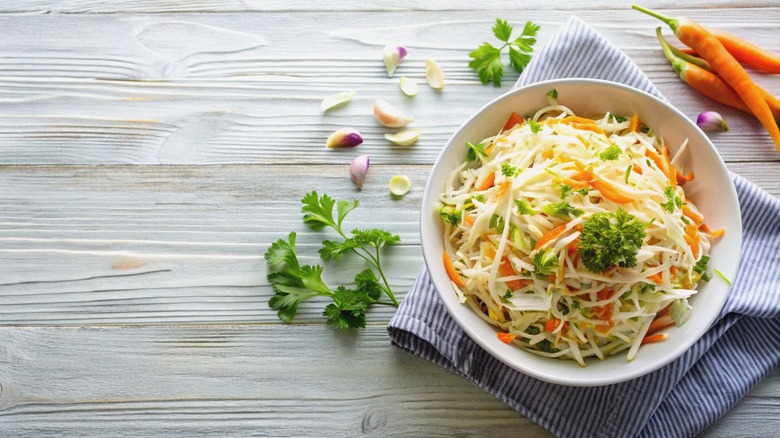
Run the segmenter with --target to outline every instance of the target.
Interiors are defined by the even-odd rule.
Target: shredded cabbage
[[[710,244],[703,217],[678,184],[662,138],[622,117],[609,114],[593,119],[578,117],[568,108],[552,101],[526,121],[481,142],[473,160],[458,166],[447,179],[440,205],[445,227],[445,247],[465,285],[461,288],[452,283],[461,301],[473,308],[484,320],[510,335],[511,343],[539,355],[575,360],[583,367],[587,357],[605,357],[628,349],[627,360],[632,360],[655,319],[673,310],[673,321],[684,322],[688,309],[687,298],[696,293],[696,284],[702,279],[701,260],[706,266]],[[644,226],[644,235],[635,256],[635,266],[613,266],[603,272],[590,272],[583,263],[577,247],[584,223],[598,213],[615,213],[621,208]]]

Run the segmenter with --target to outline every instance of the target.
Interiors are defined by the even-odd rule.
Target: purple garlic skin
[[[392,77],[393,73],[400,64],[407,54],[407,50],[404,46],[399,46],[387,45],[383,50],[383,58],[384,62],[387,72],[388,77]]]
[[[702,130],[706,131],[711,130],[720,129],[724,131],[728,131],[728,127],[725,121],[721,115],[717,112],[713,111],[707,111],[700,114],[697,118],[697,124]]]
[[[353,159],[350,164],[350,175],[351,179],[358,187],[358,188],[362,189],[370,164],[370,160],[368,155],[361,155],[354,158]]]
[[[332,133],[328,138],[326,142],[326,147],[331,148],[339,148],[354,147],[360,145],[363,141],[363,137],[357,130],[349,128],[342,128]]]

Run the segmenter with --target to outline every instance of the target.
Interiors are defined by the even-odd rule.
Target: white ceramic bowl
[[[558,101],[582,116],[598,116],[607,112],[626,115],[638,114],[643,122],[666,140],[672,156],[685,139],[689,140],[688,148],[681,157],[685,170],[692,169],[695,173],[695,180],[685,185],[686,194],[704,214],[706,222],[712,229],[726,227],[726,235],[713,245],[709,267],[718,269],[728,278],[735,279],[741,247],[741,218],[736,192],[723,161],[705,134],[683,114],[668,104],[648,94],[620,84],[598,80],[565,79],[538,83],[511,91],[486,105],[466,121],[450,139],[435,162],[424,192],[421,219],[421,239],[424,258],[435,286],[449,313],[471,338],[499,360],[524,373],[548,382],[576,386],[594,386],[612,384],[636,378],[664,366],[680,356],[704,334],[718,315],[731,287],[718,277],[700,287],[698,293],[689,300],[693,309],[689,320],[682,326],[668,329],[669,338],[663,342],[642,346],[633,361],[627,362],[625,353],[619,353],[604,360],[589,359],[584,369],[573,360],[551,359],[528,353],[518,347],[505,344],[497,339],[495,328],[484,321],[467,305],[459,303],[442,264],[443,240],[443,225],[435,207],[440,198],[446,176],[464,160],[467,141],[475,143],[498,132],[513,111],[522,114],[532,113],[547,104],[546,93],[554,88],[558,91]]]

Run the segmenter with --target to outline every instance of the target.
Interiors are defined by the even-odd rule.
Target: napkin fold
[[[544,382],[520,373],[492,357],[467,336],[452,319],[438,296],[426,270],[422,271],[389,324],[388,331],[394,345],[461,375],[555,434],[565,437],[695,436],[732,408],[753,386],[780,364],[780,201],[738,175],[732,175],[740,203],[743,225],[743,250],[739,272],[723,310],[709,331],[688,351],[672,363],[652,373],[628,382],[600,387],[569,387]],[[646,76],[624,53],[579,18],[572,17],[534,57],[517,82],[517,87],[543,80],[568,77],[598,78],[622,83],[663,98]]]

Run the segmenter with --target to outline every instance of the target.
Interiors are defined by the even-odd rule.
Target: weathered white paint
[[[631,56],[678,108],[694,119],[701,110],[716,109],[727,118],[731,131],[711,135],[730,168],[780,197],[779,156],[757,121],[708,101],[683,85],[661,55],[652,30],[659,24],[630,10],[630,2],[578,1],[566,3],[495,0],[481,3],[404,0],[396,2],[304,1],[165,1],[29,0],[0,5],[0,297],[0,436],[109,435],[438,436],[547,436],[546,432],[466,381],[391,348],[384,327],[394,309],[380,306],[371,311],[367,330],[340,333],[322,326],[322,301],[301,306],[296,325],[283,325],[266,305],[271,292],[262,253],[275,240],[297,230],[304,263],[316,263],[318,242],[333,235],[309,230],[301,223],[300,197],[311,189],[362,202],[347,220],[347,227],[381,226],[400,234],[402,242],[385,253],[390,283],[402,298],[422,265],[417,224],[422,191],[429,168],[449,135],[476,109],[509,89],[515,75],[509,73],[503,88],[481,85],[467,67],[468,51],[490,37],[489,27],[496,17],[541,22],[540,44],[570,15],[580,15]],[[678,10],[678,1],[649,4],[735,32],[766,48],[780,52],[776,33],[780,12],[775,2],[734,3],[697,0]],[[778,427],[780,373],[774,372],[711,430],[709,436],[772,435]],[[423,137],[411,149],[390,145],[370,113],[375,98],[386,98],[414,115]],[[438,94],[424,86],[413,100],[401,95],[396,79],[403,74],[424,83],[424,59],[434,57],[444,69],[448,88]],[[367,141],[356,150],[325,150],[324,140],[332,130],[347,126],[359,129]],[[393,80],[387,78],[381,60],[381,47],[391,40],[408,45],[410,53]],[[373,159],[364,190],[358,191],[348,178],[349,159],[365,152]],[[322,98],[347,89],[358,93],[351,105],[323,116],[318,108]],[[350,258],[327,267],[328,283],[348,282],[361,266]],[[386,181],[398,172],[411,176],[413,191],[400,200],[388,196]],[[777,77],[754,75],[769,91],[780,93]]]

